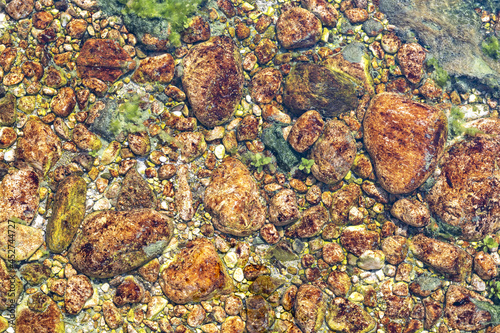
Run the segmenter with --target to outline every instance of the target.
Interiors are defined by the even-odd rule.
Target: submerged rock
[[[294,7],[285,11],[280,15],[276,24],[276,32],[278,40],[283,47],[287,49],[293,49],[309,47],[315,45],[321,37],[322,31],[322,25],[320,20],[313,14],[307,10],[299,7]]]
[[[226,294],[230,293],[233,289],[233,285],[231,277],[227,273],[225,267],[219,257],[213,244],[208,240],[200,238],[189,242],[184,249],[179,252],[176,257],[160,274],[160,286],[167,297],[172,301],[179,304],[184,304],[189,302],[207,300],[217,295]]]
[[[59,184],[55,197],[52,215],[47,224],[46,231],[46,239],[47,245],[52,252],[56,253],[60,253],[68,248],[76,233],[85,214],[85,205],[87,190],[87,185],[84,179],[79,176],[73,175],[66,178]]]
[[[38,292],[27,297],[16,309],[16,320],[15,322],[16,332],[29,333],[47,332],[54,333],[65,333],[65,325],[63,319],[63,315],[55,302],[48,296],[40,292]]]
[[[115,276],[139,267],[159,255],[168,244],[172,236],[172,223],[169,218],[155,211],[148,209],[138,209],[124,212],[112,211],[98,211],[87,216],[82,224],[82,228],[69,248],[68,258],[73,266],[79,271],[91,277],[105,278]]]
[[[10,273],[12,269],[6,265],[4,260],[0,258],[0,310],[5,310],[11,307],[12,304],[16,304],[18,299],[20,295],[23,290],[23,284],[20,278],[17,276],[12,277]]]
[[[339,331],[349,333],[363,333],[370,332],[375,327],[376,323],[374,319],[360,306],[342,297],[337,297],[331,301],[326,319],[329,328],[335,331]]]
[[[29,224],[31,223],[37,211],[39,203],[39,197],[38,193],[40,180],[38,176],[34,170],[28,167],[8,173],[3,179],[0,185],[0,222],[5,222],[10,219],[19,219]]]
[[[43,230],[19,223],[5,222],[0,224],[0,256],[6,260],[12,258],[12,250],[9,253],[9,249],[12,249],[12,244],[15,248],[13,260],[17,261],[26,260],[43,244],[44,240]],[[12,243],[13,239],[14,243]]]
[[[322,290],[315,286],[306,284],[299,287],[296,297],[294,306],[295,310],[295,320],[304,333],[313,333],[319,331],[324,321],[326,310],[326,302]]]
[[[261,197],[256,183],[243,163],[234,158],[230,157],[224,160],[214,171],[212,175],[211,181],[205,192],[204,202],[206,211],[212,215],[212,221],[217,229],[223,232],[238,236],[248,236],[258,230],[264,225],[266,212],[265,206]]]
[[[139,174],[135,168],[131,168],[127,173],[123,180],[121,188],[117,198],[116,209],[122,211],[127,211],[132,209],[149,208],[154,208],[156,205],[156,198],[153,190],[143,177]]]
[[[472,300],[491,303],[491,301],[473,291],[468,290],[464,287],[452,284],[448,289],[446,293],[446,304],[444,312],[444,316],[451,328],[458,330],[473,331],[478,331],[484,328],[492,318],[489,312],[477,307]]]
[[[244,80],[241,62],[241,57],[235,44],[229,37],[217,36],[192,48],[183,60],[184,71],[182,79],[182,83],[191,106],[196,117],[202,124],[208,127],[213,127],[225,123],[233,114],[242,96],[242,91]]]

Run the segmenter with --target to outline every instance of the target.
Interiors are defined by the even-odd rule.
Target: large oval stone
[[[153,210],[147,209],[118,212],[114,211],[98,211],[87,216],[83,222],[81,231],[77,235],[69,249],[69,259],[72,265],[79,271],[91,277],[104,278],[115,276],[139,267],[159,255],[168,244],[172,236],[172,222],[169,218]]]
[[[66,178],[59,184],[55,197],[52,215],[47,224],[46,233],[46,239],[47,245],[52,252],[56,253],[60,253],[67,249],[71,243],[85,214],[85,206],[87,186],[85,181],[81,176],[73,175]]]
[[[184,71],[182,79],[182,83],[196,118],[204,125],[208,127],[213,127],[224,123],[233,115],[242,96],[242,91],[244,79],[241,62],[241,58],[237,47],[229,37],[219,36],[212,38],[208,41],[197,45],[190,50],[183,60]]]
[[[444,222],[461,228],[463,238],[469,240],[481,240],[488,234],[496,232],[500,227],[500,172],[498,168],[500,164],[500,136],[479,135],[471,139],[454,144],[443,157],[441,165],[441,173],[426,199],[432,212]]]
[[[229,294],[233,289],[233,283],[216,251],[214,245],[208,240],[200,238],[188,243],[184,249],[179,252],[174,260],[160,273],[161,277],[160,282],[163,291],[168,298],[174,302],[179,304],[183,304],[194,301],[197,302],[209,299],[218,294]]]
[[[376,174],[382,187],[389,192],[395,194],[403,194],[411,192],[423,184],[434,170],[443,152],[447,136],[447,120],[444,112],[434,107],[424,104],[415,102],[398,94],[392,93],[382,93],[373,98],[368,108],[363,122],[364,130],[364,141],[366,148],[374,162]]]
[[[206,189],[204,201],[206,211],[212,216],[212,221],[215,227],[219,230],[226,233],[238,236],[247,236],[258,230],[264,225],[266,212],[266,208],[262,201],[257,184],[244,164],[235,158],[230,157],[225,159],[214,171],[210,183]]]

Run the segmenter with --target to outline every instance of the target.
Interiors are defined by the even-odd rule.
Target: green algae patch
[[[54,203],[53,214],[48,222],[47,227],[46,239],[47,245],[52,252],[56,253],[60,253],[68,248],[76,233],[85,214],[85,204],[87,188],[85,180],[79,176],[74,175],[66,178],[62,181],[57,190]]]

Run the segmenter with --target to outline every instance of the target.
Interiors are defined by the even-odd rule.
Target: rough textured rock
[[[151,145],[149,136],[147,132],[145,131],[140,131],[142,132],[129,133],[127,136],[127,140],[129,144],[130,149],[134,154],[139,156],[143,156],[147,155],[150,151],[151,149]]]
[[[334,6],[330,3],[325,0],[300,0],[303,7],[310,11],[318,17],[321,21],[324,26],[329,27],[333,27],[337,24],[338,13]]]
[[[293,49],[309,47],[315,45],[321,37],[322,31],[321,21],[313,14],[307,10],[299,7],[294,7],[288,10],[287,10],[280,15],[276,24],[276,31],[278,40],[283,47],[287,49]]]
[[[69,115],[74,109],[76,105],[76,95],[73,89],[69,87],[64,87],[59,90],[57,94],[52,101],[50,105],[53,112],[57,115],[61,117],[65,117]]]
[[[327,323],[331,330],[349,333],[363,333],[370,332],[376,325],[376,321],[360,306],[342,297],[337,297],[332,300],[326,319]]]
[[[139,66],[132,76],[132,80],[138,83],[155,82],[164,83],[168,83],[172,80],[174,76],[175,64],[174,60],[171,54],[167,53],[162,55],[153,57],[149,57],[144,59],[140,61]]]
[[[328,211],[324,206],[320,205],[315,206],[311,207],[304,211],[301,218],[297,223],[293,225],[286,231],[286,235],[293,238],[293,237],[308,238],[316,236],[321,232],[324,226],[329,220],[329,215]]]
[[[140,209],[122,212],[112,211],[99,211],[88,215],[82,223],[83,227],[74,240],[69,249],[68,257],[72,265],[79,271],[91,277],[105,278],[115,276],[139,267],[153,258],[159,255],[168,244],[172,236],[172,223],[169,218],[155,211],[147,209]]]
[[[16,104],[16,97],[12,94],[8,93],[6,96],[0,99],[0,126],[9,126],[15,123],[17,117]]]
[[[61,141],[51,129],[49,126],[36,119],[29,119],[24,128],[24,136],[18,139],[18,145],[16,153],[17,159],[24,161],[31,165],[45,175],[50,169],[59,159],[61,155],[62,146]]]
[[[301,215],[297,203],[296,195],[294,191],[290,189],[282,189],[273,196],[269,204],[269,219],[274,225],[278,226],[282,226],[287,225],[294,222],[298,220]]]
[[[116,288],[116,292],[113,298],[113,302],[119,307],[120,307],[126,304],[138,303],[142,301],[144,297],[145,290],[142,284],[136,280],[133,276],[127,276],[121,284]]]
[[[15,20],[19,20],[27,17],[30,15],[34,8],[34,0],[12,0],[5,6],[5,10],[7,14]]]
[[[90,280],[87,276],[83,275],[74,275],[67,279],[67,285],[66,290],[64,295],[65,309],[68,314],[75,314],[79,313],[82,309],[86,301],[93,295],[94,291]]]
[[[327,184],[333,184],[341,181],[349,171],[353,163],[356,156],[356,146],[355,141],[348,127],[343,123],[337,120],[333,120],[326,123],[323,134],[314,145],[311,152],[311,157],[315,162],[311,169],[313,175],[317,179]]]
[[[492,318],[488,312],[478,308],[471,300],[493,303],[475,292],[469,290],[464,287],[452,284],[448,289],[446,293],[444,316],[447,320],[449,326],[454,329],[469,331],[477,331],[483,329]]]
[[[181,38],[183,42],[191,44],[202,41],[205,41],[209,39],[211,34],[210,24],[204,20],[201,16],[196,16],[190,19],[189,25],[181,34]]]
[[[39,197],[38,193],[40,180],[38,176],[34,170],[30,168],[23,168],[23,169],[12,171],[5,176],[0,184],[0,223],[5,222],[10,219],[20,219],[30,224],[37,212],[39,201]]]
[[[238,236],[247,236],[258,230],[264,225],[265,219],[265,208],[256,183],[243,163],[234,158],[230,157],[225,159],[213,172],[210,183],[206,189],[204,199],[205,209],[211,214],[214,227],[223,232]]]
[[[17,141],[17,136],[18,138],[16,131],[11,127],[0,127],[0,148],[3,149],[7,148],[11,146]]]
[[[384,189],[393,194],[402,194],[411,192],[423,184],[434,170],[443,151],[447,135],[447,121],[443,111],[425,104],[417,103],[394,93],[383,93],[373,97],[363,120],[364,134],[364,143],[375,165],[375,170],[380,183]]]
[[[250,333],[263,333],[268,331],[272,324],[273,320],[271,313],[272,309],[270,305],[262,296],[258,295],[256,296],[252,295],[246,299],[247,317],[246,326],[246,330]]]
[[[352,183],[344,187],[332,194],[332,202],[330,210],[330,216],[332,222],[338,225],[342,225],[347,223],[349,215],[349,211],[358,204],[359,197],[361,196],[361,190],[359,185]]]
[[[319,331],[323,323],[326,312],[326,302],[322,290],[315,286],[306,284],[301,286],[298,290],[295,301],[295,320],[304,333],[311,333]]]
[[[349,276],[346,272],[333,271],[328,275],[327,282],[328,286],[335,295],[345,297],[348,293],[351,287],[351,280]]]
[[[368,230],[362,225],[358,226],[350,226],[344,229],[342,232],[340,239],[342,246],[348,251],[352,253],[357,256],[361,255],[367,250],[374,250],[377,248],[379,241],[379,235],[377,232]]]
[[[29,333],[37,333],[41,332],[48,333],[65,333],[65,325],[63,319],[63,315],[55,302],[48,296],[40,292],[38,292],[27,297],[16,310],[16,320],[15,322],[16,332]]]
[[[497,266],[493,258],[490,254],[484,253],[482,250],[476,253],[474,260],[474,271],[481,279],[485,280],[489,280],[497,276],[498,272]]]
[[[203,154],[207,150],[207,145],[204,136],[201,132],[182,132],[176,136],[176,140],[178,140],[181,145],[181,160],[187,163],[191,162]]]
[[[225,267],[220,259],[214,246],[210,241],[201,238],[189,242],[184,249],[179,252],[176,257],[160,275],[160,284],[163,291],[168,298],[174,302],[179,304],[183,304],[194,301],[197,302],[209,299],[214,296],[219,294],[227,294],[231,292],[233,288],[232,279],[227,273]]]
[[[411,226],[418,227],[423,227],[430,223],[430,214],[429,210],[425,204],[415,199],[403,198],[394,203],[391,209],[391,214],[395,217],[407,224]]]
[[[40,284],[49,278],[51,273],[51,269],[43,264],[34,262],[36,263],[30,263],[23,265],[19,271],[22,277],[32,286]]]
[[[190,50],[183,60],[184,71],[182,79],[182,83],[191,106],[196,117],[202,124],[208,127],[212,127],[225,123],[233,114],[242,96],[242,90],[244,81],[243,72],[241,66],[241,58],[237,48],[233,41],[228,37],[213,37],[208,41],[197,45]]]
[[[389,236],[382,241],[381,247],[385,255],[388,262],[393,265],[397,265],[405,260],[408,252],[408,248],[407,239],[402,236]]]
[[[256,102],[265,104],[269,103],[274,99],[278,92],[281,86],[282,76],[281,72],[279,70],[272,68],[268,67],[263,69],[256,73],[252,79],[251,84],[251,95],[252,99]]]
[[[114,329],[118,328],[123,322],[123,319],[119,311],[116,307],[112,301],[104,301],[102,305],[102,309],[104,318],[106,323],[109,327],[109,328]]]
[[[122,75],[134,69],[136,64],[125,50],[120,46],[118,42],[110,39],[88,39],[82,47],[76,62],[78,75],[83,79],[96,78],[108,82],[114,82]]]
[[[315,110],[319,112],[322,116],[327,118],[334,117],[344,112],[356,109],[358,103],[358,99],[356,93],[356,86],[351,77],[340,71],[334,71],[322,65],[310,63],[301,63],[292,68],[287,77],[284,88],[283,100],[286,107],[294,114],[299,116],[306,111]]]
[[[55,253],[60,253],[68,248],[76,233],[85,214],[85,205],[87,190],[87,185],[85,181],[82,177],[75,175],[71,175],[63,180],[58,186],[53,205],[52,214],[47,224],[46,231],[46,243],[50,250]]]
[[[317,111],[312,110],[306,112],[300,116],[292,127],[287,139],[290,144],[297,152],[302,153],[308,149],[317,141],[321,134],[323,130],[324,126],[324,122],[321,116]]]
[[[28,259],[43,243],[44,239],[42,230],[19,223],[8,222],[0,223],[0,257],[6,260],[12,257],[12,248],[9,252],[9,240],[12,240],[12,229],[15,230],[14,240],[16,245],[15,247],[14,260],[19,261]]]
[[[415,84],[419,83],[423,75],[423,65],[426,55],[424,48],[420,44],[416,43],[410,43],[406,44],[403,44],[398,53],[397,58],[400,65],[403,73],[407,78],[410,82]]]
[[[132,209],[149,208],[154,208],[156,205],[156,198],[153,190],[143,177],[139,174],[135,168],[131,168],[127,173],[124,179],[119,193],[117,198],[116,209],[122,211],[127,211]]]
[[[473,138],[454,144],[446,153],[441,161],[441,173],[426,199],[432,212],[444,222],[461,228],[463,238],[469,240],[478,240],[483,239],[485,235],[496,232],[500,227],[500,177],[497,166],[500,162],[500,138],[486,135],[479,135]]]
[[[99,137],[94,133],[90,131],[82,124],[77,124],[74,129],[72,138],[77,147],[85,151],[96,151],[100,149],[102,144]]]
[[[454,281],[463,281],[471,273],[472,265],[472,257],[463,250],[453,245],[427,237],[422,234],[417,234],[410,242],[410,249],[413,253],[415,257],[433,268],[437,271],[445,275],[450,279]],[[446,256],[442,255],[446,252]]]

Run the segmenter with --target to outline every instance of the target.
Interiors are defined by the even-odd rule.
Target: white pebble
[[[164,156],[160,156],[159,160],[161,163],[165,163],[167,160],[168,159]]]
[[[104,283],[101,287],[100,289],[105,293],[108,292],[110,287],[108,283]]]
[[[15,149],[10,149],[4,153],[4,160],[7,162],[13,162],[15,159]]]
[[[93,210],[96,211],[109,209],[111,208],[111,204],[107,198],[102,198],[95,202],[95,203],[93,207]]]
[[[244,278],[243,270],[242,269],[238,267],[235,271],[233,275],[233,278],[238,282],[242,282]]]
[[[223,144],[216,146],[214,150],[214,155],[220,160],[222,160],[224,158],[225,154],[225,148]]]

